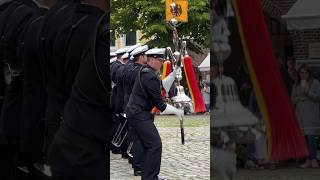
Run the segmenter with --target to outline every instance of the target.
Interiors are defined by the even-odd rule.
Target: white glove
[[[169,104],[167,104],[166,109],[160,114],[174,114],[178,116],[180,120],[181,118],[182,120],[182,118],[184,115],[184,111],[176,108],[173,106]]]
[[[176,65],[174,69],[164,80],[163,78],[162,83],[163,87],[167,93],[169,92],[170,88],[172,85],[175,79],[176,74],[177,70],[178,67]]]

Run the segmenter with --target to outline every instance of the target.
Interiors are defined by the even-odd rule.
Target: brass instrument
[[[112,140],[112,144],[116,147],[120,147],[124,141],[128,133],[127,129],[125,128],[127,124],[127,122],[126,115],[121,113],[122,114],[116,114],[116,115],[119,119],[117,120],[124,120],[124,121],[120,123],[114,136]],[[124,130],[127,131],[123,134],[125,135],[122,135]]]

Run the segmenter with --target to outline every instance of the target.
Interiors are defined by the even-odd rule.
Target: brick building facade
[[[309,54],[309,43],[315,43],[320,42],[320,29],[313,29],[311,30],[297,30],[289,31],[290,38],[292,41],[293,54],[296,59],[299,60],[306,60],[310,59]],[[281,25],[282,26],[286,26],[285,22],[281,19],[281,16],[286,14],[294,4],[297,0],[262,0],[262,5],[264,10],[269,16],[278,20]]]
[[[309,49],[310,44],[315,43],[320,43],[320,29],[298,30],[294,30],[286,31],[286,22],[280,17],[287,14],[290,9],[298,0],[261,0],[262,6],[266,17],[267,26],[268,24],[271,39],[275,52],[282,54],[286,58],[293,56],[297,61],[297,65],[300,63],[306,63],[311,65],[315,75],[320,79],[320,74],[319,70],[320,64],[320,57],[313,57],[309,54],[310,48]]]

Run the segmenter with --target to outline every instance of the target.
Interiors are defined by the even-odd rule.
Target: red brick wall
[[[314,42],[320,42],[320,29],[315,29],[317,30],[294,31],[290,31],[290,36],[293,43],[293,53],[296,59],[308,59],[308,44]],[[269,16],[277,19],[281,19],[281,15],[285,15],[297,0],[261,0],[264,12],[268,14]]]
[[[281,9],[275,4],[270,0],[261,0],[261,4],[264,11],[266,13],[271,17],[279,19],[280,18],[282,13],[283,13]]]
[[[280,10],[281,8],[282,15],[286,14],[292,6],[297,0],[267,0],[269,1],[274,5],[278,7]]]
[[[320,42],[320,29],[315,29],[317,30],[310,30],[298,31],[294,31],[290,32],[290,34],[292,38],[293,41],[294,55],[296,58],[297,59],[308,59],[308,44],[311,43],[316,42]]]

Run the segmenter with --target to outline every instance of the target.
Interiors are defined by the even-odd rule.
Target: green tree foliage
[[[110,10],[111,18],[111,35],[115,32],[125,34],[139,30],[144,34],[142,39],[147,39],[149,40],[147,44],[152,47],[162,47],[171,46],[173,49],[172,34],[172,29],[165,20],[165,0],[111,0],[111,6]],[[188,49],[199,52],[204,48],[208,48],[210,43],[210,4],[209,0],[188,0],[189,7],[188,8],[188,23],[181,23],[177,28],[179,37],[188,36],[192,39],[188,43]]]

